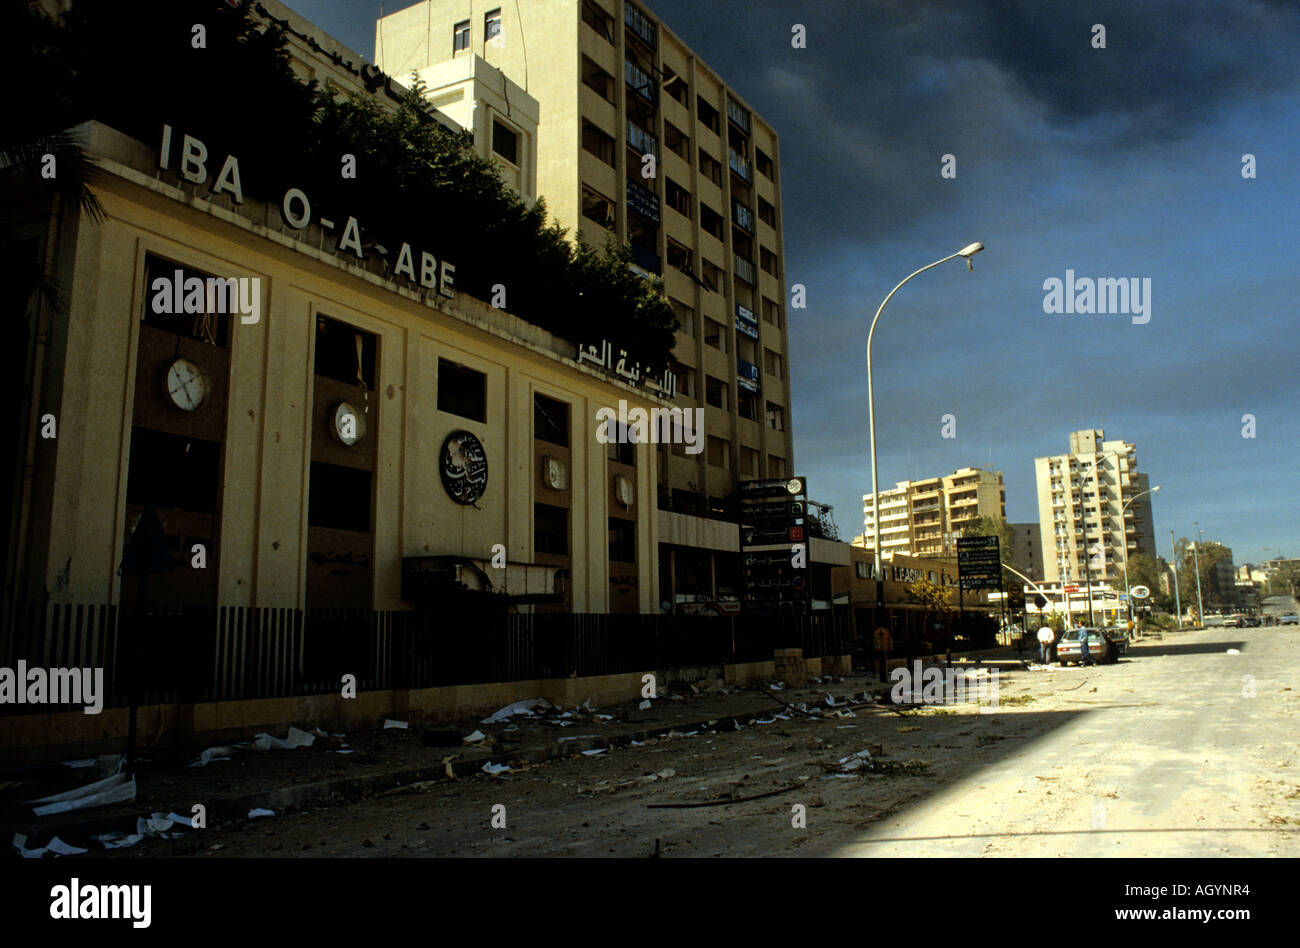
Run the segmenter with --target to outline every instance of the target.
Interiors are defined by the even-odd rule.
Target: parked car
[[[1300,614],[1293,613],[1279,615],[1277,621],[1279,625],[1300,625]]]
[[[1056,645],[1058,661],[1064,666],[1081,661],[1081,643],[1086,635],[1090,659],[1095,663],[1112,663],[1118,660],[1118,647],[1098,628],[1078,628],[1066,630],[1061,636]]]
[[[1129,642],[1129,634],[1127,628],[1123,626],[1102,627],[1101,631],[1108,642],[1114,649],[1116,657],[1127,654]]]

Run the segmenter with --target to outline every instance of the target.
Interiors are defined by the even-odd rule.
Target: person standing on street
[[[1080,663],[1081,667],[1089,667],[1092,663],[1089,646],[1089,630],[1085,627],[1080,627],[1079,631],[1080,639]]]
[[[1038,631],[1037,636],[1040,646],[1040,653],[1041,663],[1045,665],[1049,663],[1049,654],[1051,646],[1054,644],[1055,634],[1051,627],[1047,625],[1043,625]]]

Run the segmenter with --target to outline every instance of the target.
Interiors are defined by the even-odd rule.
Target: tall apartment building
[[[1136,449],[1133,443],[1117,440],[1105,441],[1103,429],[1074,431],[1070,436],[1068,454],[1036,458],[1035,464],[1045,580],[1085,580],[1122,582],[1125,551],[1130,558],[1139,553],[1155,556],[1156,550],[1148,477],[1138,471]]]
[[[738,480],[794,475],[778,135],[737,92],[643,6],[623,0],[549,0],[511,4],[465,0],[427,0],[376,21],[376,64],[399,80],[416,73],[428,84],[431,103],[451,116],[471,115],[480,135],[490,130],[497,161],[527,182],[529,162],[536,165],[535,191],[558,223],[597,247],[610,238],[629,244],[637,270],[660,279],[680,322],[673,357],[678,406],[703,410],[703,451],[688,455],[680,445],[660,447],[658,497],[661,513],[671,514],[661,532],[673,556],[660,549],[666,588],[705,588],[720,598],[737,585],[738,557],[715,555],[739,552],[733,524],[722,530],[714,519],[734,520]],[[538,104],[535,142],[515,120],[507,96],[467,103],[469,75],[483,88],[492,70],[519,86]]]
[[[455,117],[459,106],[440,95],[447,69],[467,71],[480,60],[521,86],[537,102],[536,191],[560,224],[598,246],[610,235],[631,245],[637,267],[662,279],[682,325],[674,352],[681,405],[705,408],[706,450],[697,456],[671,454],[663,466],[665,487],[711,503],[733,496],[737,479],[793,474],[777,133],[745,104],[743,98],[643,7],[619,0],[550,0],[517,5],[456,0],[427,0],[376,22],[376,62],[398,79],[414,72],[429,82],[432,104]],[[484,102],[474,116],[513,148],[511,116]],[[520,154],[514,164],[521,170],[528,164]]]
[[[1010,562],[1017,570],[1032,579],[1041,579],[1043,575],[1043,551],[1041,537],[1040,524],[1036,522],[1030,523],[1009,523],[1011,538],[1011,547],[1008,553]]]
[[[938,476],[921,480],[897,482],[895,488],[879,492],[881,553],[896,552],[917,556],[954,555],[956,550],[955,539],[980,516],[1005,517],[1005,490],[1002,473],[967,467],[946,476]],[[864,522],[863,545],[874,550],[876,536],[871,493],[864,497]]]

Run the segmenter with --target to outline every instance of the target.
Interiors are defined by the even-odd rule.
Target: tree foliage
[[[944,614],[951,612],[951,590],[929,580],[923,578],[910,583],[907,587],[908,593],[914,601],[937,613]]]

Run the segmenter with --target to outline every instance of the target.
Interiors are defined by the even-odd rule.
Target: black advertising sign
[[[1001,585],[1001,566],[999,541],[997,537],[966,537],[957,539],[958,574],[961,588],[965,590],[984,589],[999,589]]]
[[[803,613],[811,610],[811,586],[806,543],[806,484],[803,478],[793,477],[740,482],[740,537],[743,591],[742,600],[746,609],[758,613],[766,612]]]

